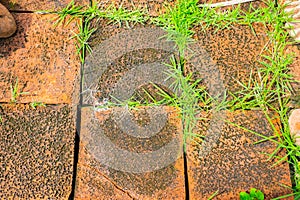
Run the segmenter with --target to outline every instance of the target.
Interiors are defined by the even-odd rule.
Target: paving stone
[[[184,174],[182,154],[182,146],[181,123],[176,113],[176,109],[168,107],[148,108],[142,107],[128,115],[125,108],[116,108],[108,110],[95,111],[91,108],[83,108],[80,137],[80,145],[76,184],[75,199],[141,199],[145,200],[164,199],[185,199],[184,178]]]
[[[169,78],[169,67],[164,64],[170,62],[170,58],[177,54],[174,43],[161,38],[167,33],[160,28],[149,25],[136,25],[129,29],[123,26],[108,24],[106,20],[101,20],[94,24],[95,27],[101,27],[91,39],[92,55],[87,56],[84,68],[83,102],[90,105],[103,104],[105,100],[114,101],[117,99],[122,101],[128,99],[133,96],[139,100],[146,99],[148,95],[142,90],[145,90],[157,99],[161,98],[153,86],[149,87],[149,83],[155,83],[163,87],[169,92],[173,92],[171,85],[174,80]],[[218,48],[217,41],[209,52],[204,48],[210,45],[207,40],[206,46],[200,42],[196,42],[190,47],[195,55],[188,55],[190,70],[196,74],[195,78],[204,80],[207,87],[210,93],[216,96],[225,91],[225,87],[222,81],[222,72],[215,63],[214,58],[210,54],[213,48]],[[232,66],[230,70],[234,71]],[[229,55],[227,53],[224,57]]]
[[[222,81],[225,89],[232,92],[239,91],[245,89],[237,82],[244,83],[248,83],[252,72],[252,78],[256,76],[257,66],[260,64],[257,61],[260,56],[264,52],[263,50],[268,41],[268,38],[266,34],[267,29],[259,24],[254,24],[255,36],[249,26],[234,25],[234,28],[215,31],[215,29],[210,28],[204,33],[199,26],[194,28],[196,32],[195,38],[199,44],[207,53],[215,64],[219,72],[221,80],[216,81]],[[197,78],[205,78],[202,73],[196,71],[195,74]],[[193,68],[190,71],[195,71]],[[206,74],[208,77],[210,74]]]
[[[71,191],[73,169],[74,139],[75,133],[74,118],[70,107],[62,105],[60,106],[52,106],[32,108],[28,105],[10,105],[1,104],[0,111],[1,120],[0,127],[0,199],[68,199]]]
[[[118,81],[129,74],[135,69],[145,63],[153,63],[157,61],[162,61],[159,63],[169,63],[169,59],[174,51],[174,44],[170,45],[162,41],[158,42],[160,37],[166,34],[154,31],[157,36],[154,41],[150,32],[145,31],[141,34],[131,33],[125,25],[110,24],[105,20],[101,20],[93,25],[99,28],[91,39],[91,44],[93,51],[93,55],[87,57],[85,68],[85,84],[84,88],[85,94],[85,99],[92,99],[90,93],[94,91],[100,104],[103,99],[109,99],[114,89],[118,86]],[[215,91],[216,95],[227,90],[233,92],[243,89],[238,82],[248,83],[252,71],[254,76],[258,64],[256,61],[262,53],[268,41],[266,32],[267,28],[255,23],[253,26],[256,36],[248,26],[236,25],[231,30],[220,30],[215,33],[215,30],[210,29],[205,32],[201,31],[199,26],[194,28],[196,42],[198,46],[195,48],[204,50],[197,52],[201,58],[196,65],[200,64],[201,69],[199,71],[199,66],[192,66],[188,59],[188,72],[194,72],[194,79],[203,79],[211,94]],[[160,28],[147,25],[136,25],[131,29],[153,28],[153,30]],[[150,78],[167,75],[159,72],[163,69],[156,70],[159,74],[155,74]],[[137,82],[138,76],[132,76],[131,80]],[[216,90],[217,85],[221,85],[219,91]],[[119,84],[125,88],[126,84]],[[214,69],[207,67],[210,64]],[[129,89],[122,88],[124,92]],[[88,105],[93,103],[85,101]],[[168,80],[165,76],[162,80]],[[216,73],[212,74],[213,70]]]
[[[147,96],[142,91],[147,84],[153,87],[148,90],[151,95],[155,95],[154,91],[155,89],[151,83],[155,83],[167,87],[170,85],[172,80],[167,78],[169,76],[165,73],[168,68],[164,63],[169,63],[170,59],[174,51],[174,43],[160,40],[159,37],[165,35],[165,32],[160,28],[150,25],[135,25],[131,28],[123,26],[108,24],[106,20],[101,20],[94,24],[95,27],[100,27],[91,39],[91,46],[93,50],[92,55],[87,56],[84,68],[84,79],[83,92],[84,104],[101,104],[103,100],[107,100],[114,101],[118,99],[122,101],[134,96],[143,98]]]
[[[161,59],[166,60],[172,51],[169,46],[161,52],[155,42],[150,42],[153,35],[142,34],[128,37],[123,31],[129,32],[124,25],[122,26],[111,24],[108,25],[106,20],[101,20],[94,24],[95,27],[101,27],[91,39],[91,45],[93,49],[93,55],[88,57],[85,67],[85,75],[84,96],[84,103],[95,106],[104,104],[111,94],[121,94],[114,91],[122,91],[124,96],[120,95],[117,97],[130,97],[125,92],[138,87],[127,87],[133,82],[140,82],[143,77],[140,71],[133,73],[138,67],[147,63],[152,63]],[[219,74],[224,81],[224,86],[218,88],[223,91],[227,89],[231,91],[236,91],[240,88],[236,81],[247,82],[249,79],[251,70],[255,70],[255,61],[260,55],[268,40],[266,33],[267,29],[257,24],[254,25],[257,36],[252,33],[251,29],[246,26],[236,26],[230,30],[221,30],[214,34],[214,30],[209,30],[205,33],[200,33],[199,29],[195,28],[196,33],[195,37],[212,60],[213,64],[217,65]],[[237,175],[245,173],[244,179],[233,179],[234,184],[231,187],[230,177],[220,176],[220,180],[216,175],[222,170],[221,165],[214,159],[212,166],[219,170],[216,174],[213,168],[208,175],[200,175],[203,171],[199,162],[198,162],[190,168],[191,192],[192,199],[203,199],[207,198],[218,189],[224,194],[221,199],[232,197],[236,199],[239,191],[248,190],[252,187],[260,188],[270,196],[280,194],[286,194],[291,192],[278,187],[271,181],[263,176],[259,180],[257,185],[254,179],[258,176],[253,174],[255,178],[252,178],[246,170],[249,163],[254,162],[255,166],[253,168],[259,172],[267,169],[267,164],[258,152],[265,149],[252,148],[249,144],[241,151],[249,157],[239,157],[240,150],[238,145],[234,151],[229,149],[230,152],[237,152],[234,160],[229,156],[225,157],[226,161],[222,162],[229,166],[228,169],[236,164],[235,169],[240,170],[239,167],[244,170]],[[121,187],[117,180],[110,178],[107,174],[117,174],[111,169],[108,170],[103,167],[99,169],[97,162],[87,161],[90,163],[83,168],[79,161],[77,188],[77,198],[82,198],[97,197],[102,199],[109,198],[112,194],[116,194],[112,199],[132,198],[143,199],[148,197],[135,196],[134,192],[129,192],[128,188]],[[287,165],[283,165],[269,172],[274,179],[281,180],[283,177],[283,183],[290,185],[289,176],[289,170]],[[209,89],[213,89],[213,85],[220,85],[218,81],[221,80],[210,74],[203,74],[208,77],[202,77],[203,73],[200,70],[199,78],[205,78],[210,77],[207,82]],[[205,184],[198,180],[197,176],[201,177],[202,181],[209,180],[216,180],[220,183]],[[278,189],[278,193],[271,193],[265,187]],[[92,157],[88,153],[82,154],[86,151],[81,150],[81,157]],[[135,25],[134,28],[148,28],[151,26],[145,25],[146,26]],[[214,158],[220,157],[227,154],[218,153]],[[98,179],[88,177],[87,173],[92,177],[100,174]],[[112,177],[124,177],[129,176],[119,174]],[[242,138],[249,143],[248,135]],[[121,139],[116,139],[115,142],[124,143]],[[149,78],[162,76],[154,74],[152,77],[144,76]],[[103,183],[101,187],[106,189],[98,189],[97,186]],[[202,63],[206,62],[210,59],[206,57]],[[110,194],[103,193],[102,191],[110,191]],[[157,34],[155,38],[160,38],[161,34]],[[238,163],[240,159],[244,162],[242,164]],[[191,71],[198,71],[191,67]],[[217,79],[214,83],[210,79]],[[255,161],[255,157],[262,158]],[[128,182],[121,181],[129,186]],[[234,140],[230,144],[235,145]],[[81,149],[88,149],[81,146]],[[86,191],[93,191],[87,194]],[[95,182],[91,183],[92,178]],[[115,38],[110,41],[109,38]],[[264,123],[261,127],[265,127]],[[283,169],[282,172],[278,168]]]
[[[12,10],[32,11],[43,10],[56,10],[54,11],[60,10],[68,5],[71,1],[72,0],[41,0],[37,1],[31,0],[27,1],[19,0],[0,0],[0,4],[1,3],[9,9]],[[74,2],[78,5],[88,5],[89,1],[90,0],[75,0]]]
[[[10,102],[12,96],[10,86],[14,86],[17,79],[19,84],[18,88],[20,93],[24,92],[24,94],[19,96],[17,100],[21,103],[26,103],[36,101],[48,104],[67,103],[71,103],[74,92],[74,85],[79,75],[80,63],[78,56],[76,53],[75,40],[68,40],[74,34],[71,32],[76,31],[76,24],[72,23],[66,27],[54,27],[53,22],[55,15],[21,14],[14,14],[17,24],[18,30],[14,36],[7,39],[0,39],[0,102]]]
[[[203,113],[200,115],[210,120],[199,122],[197,132],[207,137],[200,147],[192,141],[188,149],[188,172],[190,193],[191,199],[206,199],[215,192],[218,191],[219,195],[215,199],[220,199],[224,200],[231,199],[238,199],[240,191],[248,191],[252,188],[256,188],[264,192],[266,200],[292,193],[292,191],[281,185],[291,186],[290,172],[287,161],[272,167],[276,160],[267,161],[268,157],[266,154],[271,154],[276,148],[276,144],[269,142],[254,144],[253,143],[262,139],[261,137],[221,120],[225,119],[238,125],[267,136],[274,135],[263,113],[259,111],[240,111],[232,112],[226,111],[212,115]],[[278,156],[284,157],[284,151],[281,151]],[[276,120],[273,120],[276,128]],[[294,198],[285,198],[289,200]]]

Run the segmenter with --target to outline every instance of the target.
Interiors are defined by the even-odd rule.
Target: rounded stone
[[[13,35],[15,32],[17,28],[16,25],[16,23],[13,17],[7,9],[8,8],[4,7],[0,2],[0,38],[7,38]]]
[[[295,144],[300,146],[300,109],[297,109],[293,110],[289,118],[289,124],[291,135],[294,139],[295,137]]]

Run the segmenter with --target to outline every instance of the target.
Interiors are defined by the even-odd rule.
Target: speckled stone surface
[[[213,154],[207,159],[198,160],[197,156],[199,147],[189,150],[189,178],[191,199],[206,199],[217,190],[222,194],[217,197],[221,199],[238,199],[239,192],[248,190],[252,187],[256,187],[266,192],[268,198],[293,192],[278,186],[277,181],[291,186],[288,165],[284,164],[271,169],[268,168],[275,162],[266,162],[266,156],[260,155],[261,150],[271,152],[276,147],[269,143],[254,146],[250,145],[252,139],[258,139],[252,135],[226,125],[222,134],[221,141],[214,145]],[[86,75],[85,80],[87,84],[83,87],[85,92],[84,103],[92,105],[102,105],[119,86],[124,91],[128,91],[128,84],[133,80],[138,80],[142,73],[136,73],[131,79],[127,78],[126,84],[118,84],[119,80],[131,73],[131,71],[146,63],[152,63],[159,60],[168,60],[172,52],[168,47],[163,52],[152,42],[152,46],[148,44],[152,37],[150,34],[147,39],[142,35],[137,36],[135,40],[131,41],[133,37],[121,33],[128,31],[124,23],[120,28],[119,24],[109,24],[103,19],[93,26],[101,27],[91,39],[91,45],[94,51],[92,56],[88,56],[85,68]],[[235,91],[242,89],[238,82],[247,83],[250,77],[250,71],[255,77],[255,65],[259,64],[255,62],[263,52],[264,48],[268,41],[265,27],[254,23],[255,36],[248,26],[236,25],[229,30],[220,30],[215,33],[211,28],[206,33],[200,32],[199,26],[194,28],[196,32],[195,38],[201,48],[200,52],[201,58],[199,64],[206,66],[215,67],[200,71],[188,62],[188,71],[195,72],[196,78],[203,78],[210,92],[215,93],[226,90]],[[113,193],[118,185],[116,180],[109,182],[107,174],[111,174],[111,170],[97,169],[97,162],[92,169],[90,163],[84,170],[80,164],[78,175],[82,177],[89,177],[85,175],[80,175],[80,171],[91,174],[101,174],[102,179],[97,178],[98,184],[102,180]],[[246,122],[246,118],[250,123],[255,120],[259,122],[251,124],[271,135],[266,120],[257,112],[251,115],[244,116],[240,113],[236,113]],[[92,181],[78,182],[83,191],[96,191],[96,183],[87,185]],[[128,147],[127,141],[115,134],[110,134],[121,147]],[[122,189],[116,192],[117,196],[111,198],[120,199],[118,195],[122,194],[129,198],[135,198],[132,193]],[[150,28],[150,25],[136,25],[132,28]],[[104,196],[103,199],[107,198],[109,194],[91,193],[96,196]],[[106,52],[105,45],[107,41],[110,47]],[[144,40],[140,46],[135,43],[140,40]],[[118,39],[109,39],[121,34]],[[132,185],[127,180],[122,183]],[[145,94],[138,93],[142,98]],[[87,152],[83,157],[89,157]],[[115,130],[109,127],[108,131]],[[137,196],[136,199],[144,199]],[[90,180],[96,178],[86,178]],[[139,150],[139,148],[131,147]],[[88,196],[80,196],[84,198]],[[232,115],[228,114],[233,119]]]
[[[28,105],[10,105],[2,104],[0,108],[0,115],[2,120],[0,124],[0,199],[68,199],[71,192],[71,187],[73,168],[74,140],[75,132],[74,119],[71,113],[70,107],[62,105],[60,106],[50,106],[33,109]]]
[[[211,93],[220,93],[226,90],[233,92],[243,89],[240,83],[248,84],[249,78],[254,77],[257,69],[255,66],[259,65],[257,61],[268,41],[265,27],[258,25],[253,25],[256,35],[254,35],[251,29],[247,26],[236,25],[229,30],[220,30],[216,32],[212,29],[207,30],[204,34],[198,26],[193,29],[196,33],[194,37],[198,56],[197,63],[193,58],[187,61],[187,72],[193,72],[195,78],[204,80],[204,84]],[[143,64],[156,62],[165,63],[169,63],[170,56],[177,50],[172,49],[175,45],[171,45],[163,50],[159,49],[159,45],[155,45],[155,41],[151,41],[151,34],[143,34],[135,36],[139,38],[132,41],[126,32],[129,32],[125,25],[111,24],[108,25],[106,20],[101,20],[93,26],[97,27],[101,27],[91,39],[91,45],[94,51],[92,56],[88,56],[85,68],[86,75],[84,79],[88,82],[93,79],[93,84],[87,83],[83,90],[95,90],[97,87],[97,94],[95,93],[98,99],[109,98],[108,94],[112,94],[114,89],[118,86],[117,82],[124,76],[131,73],[134,69]],[[147,25],[136,25],[132,28],[138,30],[142,28],[153,28],[153,26]],[[161,73],[157,75],[153,72],[153,77],[165,75],[165,73]],[[92,77],[97,73],[95,70],[101,71],[98,77]],[[140,39],[142,44],[138,45],[136,43]],[[109,49],[105,50],[107,48],[104,44],[109,44]],[[162,41],[160,46],[167,46]],[[157,38],[165,34],[158,34]],[[109,39],[118,37],[121,39]],[[89,77],[89,73],[94,75]],[[138,79],[138,75],[133,78]],[[126,83],[121,86],[126,87]],[[84,93],[89,96],[91,94]]]
[[[97,134],[100,127],[106,137],[120,149],[139,154],[148,153],[162,148],[174,138],[180,138],[181,122],[174,113],[174,109],[166,108],[168,115],[168,122],[165,128],[150,139],[131,136],[119,128],[123,115],[116,122],[112,113],[120,108],[95,113],[88,108],[83,108],[82,113],[82,126],[75,199],[125,199],[185,199],[183,160],[182,156],[173,163],[149,172],[149,167],[158,167],[152,163],[142,166],[133,158],[122,155],[117,160],[110,147],[102,146],[103,142]],[[67,199],[70,193],[73,168],[73,140],[75,132],[73,122],[70,116],[71,107],[50,107],[34,110],[26,106],[4,106],[0,110],[0,115],[5,123],[0,125],[1,142],[0,151],[1,165],[0,182],[0,199],[6,197],[29,199],[45,198],[50,199]],[[19,80],[19,92],[29,92],[18,97],[17,101],[23,103],[37,101],[51,104],[72,103],[74,92],[77,78],[80,65],[73,40],[68,40],[72,35],[71,30],[75,30],[75,24],[71,23],[68,27],[53,28],[53,15],[21,14],[14,14],[18,24],[18,32],[10,39],[0,41],[0,102],[9,102],[11,98],[10,86]],[[259,139],[227,124],[223,126],[221,138],[206,157],[199,158],[199,147],[191,146],[189,150],[189,178],[191,200],[206,199],[218,189],[220,194],[217,199],[236,199],[239,191],[255,187],[266,193],[268,198],[290,193],[290,191],[279,186],[277,182],[290,185],[288,165],[282,164],[274,168],[268,167],[275,162],[265,162],[266,156],[260,155],[261,151],[271,152],[275,147],[270,142],[253,146],[250,141]],[[196,38],[218,67],[226,88],[235,91],[239,88],[236,80],[247,82],[251,68],[267,41],[264,27],[253,25],[257,35],[256,37],[247,26],[236,26],[229,30],[218,31],[214,35],[210,29],[203,35],[196,26]],[[148,39],[148,45],[144,40],[138,48],[122,55],[107,50],[107,54],[115,56],[103,74],[95,80],[97,92],[84,88],[84,92],[92,92],[84,97],[91,97],[97,100],[89,103],[101,105],[111,93],[116,90],[118,81],[137,66],[158,61],[167,62],[172,52],[156,49]],[[91,45],[93,49],[102,42],[119,33],[135,28],[151,27],[147,25],[134,25],[130,24],[131,28],[117,24],[108,24],[108,20],[101,20],[93,25],[99,28],[91,38]],[[37,10],[52,9],[57,10],[67,5],[68,1],[27,1],[16,0],[13,6],[9,1],[0,1],[14,10]],[[259,112],[226,114],[230,120],[239,122],[265,133],[271,134],[266,121]],[[151,16],[157,16],[159,12],[164,12],[162,4],[166,2],[161,0],[147,1],[100,1],[100,6],[106,7],[111,3],[131,9],[135,6],[139,8],[148,8]],[[151,120],[144,109],[132,112],[134,122],[140,126],[151,125]],[[137,99],[145,98],[144,88],[138,87],[134,94]],[[109,44],[109,50],[121,49],[120,39]],[[166,154],[161,154],[156,163],[164,163]],[[200,130],[207,130],[208,124],[199,124]],[[152,96],[156,92],[153,87],[147,85]],[[127,42],[128,50],[135,43]],[[128,89],[126,84],[118,84],[124,86],[122,92]],[[133,130],[135,126],[128,126],[127,131]],[[76,2],[82,5],[87,2],[81,0]],[[121,159],[125,159],[123,163],[115,166]],[[243,8],[248,8],[250,4],[243,4]],[[22,151],[24,146],[29,152]],[[159,121],[153,127],[161,125]],[[139,48],[147,45],[146,49]],[[95,60],[99,59],[95,53]],[[163,73],[159,71],[161,78]]]
[[[98,28],[90,43],[93,50],[92,54],[87,56],[84,68],[84,78],[85,82],[83,86],[83,92],[84,104],[90,104],[101,103],[103,99],[111,100],[112,95],[120,100],[124,100],[132,95],[142,99],[145,95],[142,88],[151,82],[166,86],[170,85],[171,79],[166,78],[169,76],[165,73],[168,68],[164,63],[168,63],[173,51],[174,43],[160,40],[159,37],[166,34],[161,28],[150,25],[133,25],[130,29],[126,25],[108,24],[108,20],[100,20],[92,25]],[[152,88],[146,90],[151,93],[154,89],[152,85]],[[98,102],[94,102],[97,98]]]
[[[43,10],[59,10],[67,6],[71,1],[72,0],[41,0],[37,1],[31,0],[27,1],[19,0],[0,0],[0,4],[1,3],[9,9],[12,10],[32,11]],[[78,5],[88,5],[89,1],[90,0],[75,0],[74,2]]]
[[[227,29],[216,31],[210,27],[205,33],[198,27],[193,28],[196,32],[195,38],[199,44],[209,55],[218,68],[225,88],[232,92],[242,90],[243,88],[238,82],[247,84],[252,73],[252,78],[254,77],[257,70],[255,66],[259,66],[257,60],[264,51],[263,50],[267,44],[268,40],[266,33],[267,29],[264,27],[256,24],[253,27],[257,36],[255,36],[249,26],[235,25],[230,29]],[[199,77],[201,79],[201,73]]]
[[[74,85],[79,75],[80,63],[76,52],[75,41],[68,39],[74,34],[70,31],[76,31],[76,24],[72,23],[66,27],[54,27],[54,21],[55,15],[21,14],[13,14],[16,19],[18,28],[17,32],[14,36],[7,39],[0,39],[0,102],[10,102],[11,96],[11,91],[10,86],[15,84],[17,78],[19,83],[19,93],[26,92],[19,96],[17,102],[24,103],[36,101],[48,104],[67,103],[71,103],[74,90]]]
[[[259,189],[264,192],[266,199],[270,199],[291,193],[293,192],[279,184],[291,186],[289,167],[287,162],[271,167],[276,160],[267,161],[268,156],[261,152],[269,154],[275,150],[276,144],[269,142],[265,142],[253,145],[253,142],[259,141],[262,138],[252,133],[243,130],[231,124],[226,123],[222,123],[214,116],[202,113],[200,117],[206,117],[211,120],[204,122],[199,122],[197,131],[201,134],[207,136],[208,143],[203,142],[201,147],[192,143],[188,151],[188,168],[190,195],[192,200],[206,199],[215,192],[219,190],[219,195],[215,199],[225,200],[230,199],[239,199],[239,191],[248,191],[253,187]],[[218,116],[224,119],[251,130],[270,137],[273,133],[267,120],[262,112],[258,111],[230,112],[228,111]],[[282,157],[284,156],[284,151],[277,154]],[[276,120],[273,120],[276,128]]]
[[[117,123],[121,121],[115,121],[114,116],[118,117],[123,113],[121,108],[115,108],[110,110],[94,112],[91,108],[86,108],[82,109],[82,117],[80,139],[81,137],[76,186],[75,199],[137,199],[149,200],[160,199],[184,199],[185,197],[182,151],[181,145],[176,145],[168,151],[159,152],[174,141],[181,140],[182,135],[180,134],[181,126],[180,120],[176,114],[175,109],[167,107],[159,108],[166,112],[166,124],[162,124],[161,128],[157,129],[159,123],[151,123],[151,118],[147,113],[149,109],[141,108],[139,110],[131,112],[132,122],[141,128],[149,126],[159,131],[151,137],[143,136],[143,138],[130,135],[135,132],[127,133],[124,126]],[[112,142],[113,146],[107,146],[108,141]],[[132,155],[138,155],[139,159],[135,159]],[[157,154],[153,157],[147,157],[151,154]],[[119,154],[113,153],[118,150]],[[159,114],[154,117],[159,118]],[[150,129],[149,134],[153,134]]]

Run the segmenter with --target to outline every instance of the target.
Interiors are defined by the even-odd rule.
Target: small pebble
[[[300,146],[300,109],[297,109],[293,110],[289,118],[289,123],[290,131],[292,138],[295,138],[295,144]]]
[[[7,38],[13,35],[15,32],[17,28],[16,25],[16,23],[13,17],[7,9],[0,3],[0,38]]]

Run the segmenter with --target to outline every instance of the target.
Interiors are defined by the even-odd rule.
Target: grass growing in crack
[[[111,4],[104,12],[103,10],[104,15],[102,17],[109,19],[111,23],[118,24],[120,25],[118,26],[122,26],[122,23],[126,23],[124,24],[128,27],[130,27],[129,24],[130,22],[137,23],[145,23],[149,18],[146,11],[135,9],[131,11],[125,9],[121,6],[117,8],[113,5]]]
[[[152,20],[153,23],[160,26],[168,32],[167,36],[166,36],[168,40],[175,41],[179,49],[180,55],[184,55],[184,51],[189,43],[191,43],[191,38],[194,33],[191,29],[197,22],[199,18],[198,16],[200,12],[197,6],[198,0],[178,0],[177,4],[173,7],[169,5],[165,8],[168,8],[166,13]]]
[[[144,101],[142,102],[131,99],[133,98],[123,101],[122,101],[112,96],[110,97],[115,101],[110,101],[106,100],[103,102],[99,104],[94,106],[94,109],[97,110],[104,110],[115,107],[126,107],[130,110],[134,110],[138,109],[138,107],[148,106],[152,107],[153,106],[160,106],[165,104],[160,101],[150,102]]]
[[[46,105],[44,103],[40,102],[31,102],[30,105],[33,109],[36,109],[38,107],[46,107]]]
[[[19,92],[19,86],[18,77],[15,82],[15,83],[10,85],[11,95],[11,103],[17,103],[17,100],[19,96],[24,94],[28,94],[28,92]]]
[[[295,170],[294,182],[295,186],[294,190],[299,196],[300,186],[300,174],[298,158],[300,148],[295,145],[290,135],[288,123],[288,107],[289,97],[291,93],[291,87],[290,83],[294,80],[288,73],[288,67],[292,62],[292,55],[286,53],[285,51],[288,44],[288,34],[284,27],[285,23],[291,21],[290,16],[283,12],[283,6],[279,4],[276,8],[276,3],[271,1],[265,3],[269,6],[264,8],[254,9],[251,4],[248,12],[241,11],[239,6],[231,10],[220,13],[215,9],[203,6],[201,10],[197,10],[197,1],[178,1],[178,4],[172,8],[168,8],[167,14],[161,16],[154,22],[164,28],[168,33],[167,38],[175,41],[182,55],[189,42],[194,33],[190,28],[194,25],[200,25],[204,31],[211,26],[215,31],[230,28],[236,24],[249,25],[255,35],[255,32],[252,23],[260,23],[272,30],[269,33],[271,50],[266,54],[261,56],[260,67],[258,67],[257,78],[251,77],[249,83],[240,83],[244,90],[229,94],[234,99],[228,102],[224,101],[226,105],[221,106],[233,110],[241,109],[246,110],[258,109],[263,110],[276,136],[267,137],[260,134],[264,141],[269,140],[277,144],[276,150],[270,155],[270,159],[276,156],[277,152],[281,149],[287,149],[287,155],[280,159],[279,162],[285,161],[289,157],[289,162],[294,166]],[[269,115],[271,111],[275,112],[279,115],[279,119],[281,123],[280,132],[276,129]]]
[[[92,51],[92,50],[89,44],[89,39],[91,36],[96,30],[96,28],[91,29],[90,27],[90,23],[83,21],[85,20],[79,20],[81,21],[77,22],[77,26],[79,30],[79,32],[77,35],[76,32],[72,38],[76,38],[76,40],[77,54],[79,55],[81,63],[83,64],[85,59],[86,53],[91,53]]]
[[[171,98],[167,93],[164,93],[161,89],[161,96],[173,103],[177,107],[179,108],[182,121],[184,138],[184,151],[186,151],[186,147],[188,139],[192,139],[196,137],[199,138],[203,138],[203,136],[194,133],[194,129],[198,120],[197,115],[202,109],[200,106],[201,103],[204,107],[209,107],[211,100],[204,97],[208,97],[207,93],[203,87],[198,88],[200,80],[193,81],[191,73],[185,76],[184,71],[185,62],[183,58],[175,59],[174,56],[171,60],[171,64],[167,65],[169,68],[168,74],[170,79],[171,77],[174,81],[171,86],[175,93],[175,97]]]
[[[270,159],[276,157],[276,153],[281,149],[286,149],[289,161],[294,166],[296,175],[294,177],[295,186],[294,191],[300,192],[300,168],[297,158],[299,153],[299,148],[295,146],[289,132],[288,121],[288,106],[291,89],[290,85],[292,78],[288,73],[288,66],[292,61],[292,55],[285,53],[286,46],[289,45],[287,32],[284,27],[285,23],[291,20],[288,15],[284,13],[282,5],[276,7],[276,3],[272,1],[265,2],[266,7],[256,9],[250,4],[248,11],[242,11],[239,6],[227,11],[220,12],[218,8],[210,8],[207,6],[199,6],[197,0],[178,0],[174,7],[167,5],[166,14],[161,15],[156,18],[152,18],[151,22],[161,27],[167,31],[167,38],[175,42],[179,50],[179,54],[183,56],[188,44],[192,42],[192,38],[194,34],[193,27],[200,26],[204,32],[209,28],[213,28],[216,32],[221,29],[228,29],[237,24],[248,25],[255,35],[254,23],[259,23],[270,29],[268,33],[270,40],[267,45],[270,50],[265,55],[261,56],[260,62],[257,67],[257,71],[252,73],[249,82],[245,83],[240,83],[243,89],[235,93],[228,93],[232,100],[222,102],[225,104],[219,106],[232,110],[250,110],[259,109],[264,112],[276,136],[268,137],[258,133],[262,138],[261,142],[269,140],[277,144],[277,149],[270,155]],[[106,10],[102,10],[95,4],[89,7],[75,6],[73,1],[65,9],[57,13],[59,17],[58,23],[64,22],[69,15],[67,22],[76,18],[85,19],[86,24],[82,22],[79,25],[80,34],[76,35],[78,52],[81,56],[81,61],[84,63],[85,53],[90,51],[88,40],[95,30],[88,25],[93,19],[100,18],[105,18],[120,25],[124,22],[128,26],[130,21],[136,23],[145,23],[149,18],[147,13],[139,10],[129,11],[121,7],[117,8],[112,6]],[[177,61],[174,58],[169,66],[170,68],[170,76],[175,79],[174,88],[181,91],[181,95],[172,96],[163,90],[159,90],[164,99],[163,101],[157,101],[152,99],[154,105],[174,105],[180,108],[184,127],[185,136],[193,136],[193,128],[197,120],[196,115],[201,109],[198,104],[205,91],[197,91],[197,81],[193,82],[190,75],[184,76],[183,71],[184,63],[182,58]],[[278,114],[280,122],[280,130],[277,130],[271,119],[270,112],[274,112]],[[132,107],[141,105],[141,102],[128,101],[126,104]],[[284,161],[287,156],[278,160]]]
[[[97,29],[91,27],[91,23],[95,18],[95,20],[102,19],[108,19],[112,23],[117,23],[120,27],[124,22],[127,27],[129,27],[129,23],[143,23],[147,21],[149,17],[145,11],[136,9],[132,11],[124,9],[122,6],[116,7],[112,4],[106,9],[100,8],[97,2],[93,2],[91,6],[84,6],[76,5],[74,0],[61,10],[56,12],[50,11],[38,11],[38,13],[54,13],[58,15],[56,19],[55,25],[68,24],[76,19],[79,33],[74,33],[74,36],[71,38],[76,38],[76,42],[77,52],[80,57],[81,62],[84,63],[84,59],[87,53],[91,53],[91,48],[89,44],[89,39],[91,36]]]
[[[203,31],[206,31],[209,27],[213,28],[216,32],[223,29],[228,29],[232,27],[236,24],[248,25],[252,30],[255,34],[252,23],[261,23],[265,25],[270,24],[275,17],[276,13],[273,11],[276,10],[275,3],[267,2],[268,6],[264,8],[254,9],[251,3],[248,11],[242,11],[239,5],[234,8],[233,9],[221,12],[216,8],[211,8],[207,6],[203,5],[198,6],[198,0],[178,0],[176,5],[174,7],[170,6],[170,5],[166,7],[166,13],[155,18],[150,20],[155,24],[161,27],[166,30],[168,34],[165,36],[170,40],[175,41],[179,49],[180,54],[184,56],[184,50],[187,48],[188,44],[192,42],[192,36],[194,35],[194,31],[191,29],[195,26],[201,26]]]
[[[58,16],[55,23],[56,26],[62,24],[68,24],[75,19],[75,18],[80,17],[84,14],[82,11],[84,7],[85,6],[81,6],[75,5],[74,0],[72,0],[66,7],[61,10],[57,12],[56,13]],[[42,13],[48,13],[46,12],[53,13],[55,12],[49,11],[42,11]]]
[[[285,23],[292,19],[287,14],[283,12],[283,7],[275,8],[273,3],[271,1],[270,6],[273,10],[273,14],[265,20],[272,26],[269,33],[271,50],[268,51],[266,56],[262,54],[256,78],[250,77],[249,83],[241,83],[243,90],[239,91],[234,94],[230,94],[233,100],[227,102],[228,108],[234,110],[238,109],[247,110],[259,109],[263,111],[271,126],[275,136],[268,137],[250,130],[247,130],[262,137],[261,142],[269,140],[275,143],[277,147],[273,153],[269,155],[269,159],[277,158],[278,160],[275,164],[287,161],[294,167],[295,174],[293,177],[295,186],[294,191],[295,191],[294,195],[299,195],[300,187],[300,171],[298,158],[300,155],[300,147],[296,146],[290,133],[288,121],[289,105],[290,98],[292,91],[291,85],[293,79],[289,72],[288,66],[293,62],[292,55],[286,53],[286,47],[291,44],[288,42],[288,34],[284,27]],[[274,122],[271,117],[272,112],[278,114],[278,119],[280,122],[280,130],[273,124]],[[278,158],[277,153],[282,149],[286,149],[286,154],[283,158]]]
[[[253,199],[260,200],[264,200],[264,198],[265,198],[263,193],[261,191],[254,188],[251,188],[249,192],[250,193],[244,192],[240,192],[240,200],[249,200]]]

